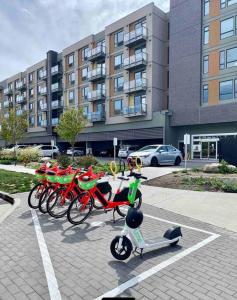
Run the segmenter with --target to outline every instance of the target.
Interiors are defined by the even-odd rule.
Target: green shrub
[[[203,170],[200,168],[194,167],[190,170],[193,172],[201,172]]]
[[[220,165],[218,168],[220,173],[225,174],[230,174],[237,173],[237,170],[235,169],[230,168],[228,163],[224,160],[221,160]]]
[[[0,153],[0,160],[4,160],[13,161],[14,159],[14,151],[5,150],[1,150]]]
[[[28,147],[23,149],[18,150],[17,155],[17,160],[24,163],[24,165],[26,165],[31,162],[35,162],[39,161],[40,155],[40,153],[38,149],[32,147]]]
[[[0,164],[7,165],[11,165],[12,164],[12,160],[2,159],[0,159]]]
[[[237,193],[237,183],[229,182],[230,183],[226,183],[222,186],[222,190],[225,192],[233,193]]]
[[[57,160],[58,164],[64,168],[67,168],[71,163],[71,158],[65,154],[61,154],[63,155],[59,155],[57,158]]]
[[[89,166],[93,165],[97,165],[98,163],[98,162],[94,156],[89,155],[87,156],[83,156],[75,158],[75,163],[80,167],[88,168]]]

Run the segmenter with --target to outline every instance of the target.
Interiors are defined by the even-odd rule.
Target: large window
[[[82,49],[82,61],[86,61],[88,57],[88,53],[89,49],[90,48],[86,47]]]
[[[225,55],[226,51],[220,51],[219,60],[220,60],[219,63],[220,70],[227,68],[226,67],[226,62]]]
[[[120,55],[116,55],[114,58],[114,69],[116,70],[122,68],[123,62],[123,54],[118,54]]]
[[[123,30],[119,31],[114,34],[114,45],[115,47],[119,47],[119,46],[123,45]]]
[[[233,36],[234,34],[234,17],[230,17],[232,18],[229,18],[225,20],[221,21],[221,39],[222,39]]]
[[[204,16],[210,15],[209,14],[210,0],[203,0],[203,12]]]
[[[121,115],[122,113],[122,99],[116,99],[114,102],[114,115]]]
[[[209,26],[207,26],[205,27],[204,28],[203,43],[206,44],[208,44],[209,40]]]
[[[208,102],[208,85],[206,84],[207,85],[203,85],[203,93],[202,102],[203,104],[207,104]]]
[[[219,84],[219,99],[222,100],[226,100],[233,99],[233,80],[229,80],[221,82]]]
[[[208,73],[209,63],[209,56],[207,55],[203,57],[203,72],[204,74]]]
[[[88,106],[84,106],[83,109],[83,114],[84,116],[88,116],[89,112],[89,107]]]
[[[73,85],[75,82],[75,72],[73,72],[68,75],[68,80],[71,85]]]
[[[86,67],[82,69],[82,78],[83,82],[85,80],[87,80],[88,71],[88,67]]]
[[[220,67],[221,71],[223,69],[232,67],[237,66],[237,47],[229,49],[221,51],[220,52]]]
[[[70,65],[70,66],[74,64],[74,54],[70,54],[68,57],[68,65]]]
[[[123,91],[124,78],[125,77],[122,76],[114,78],[114,88],[115,92],[122,91]]]
[[[33,75],[34,77],[33,73],[33,72],[29,74],[29,82],[31,83],[33,80],[34,79]]]
[[[74,101],[74,90],[71,90],[69,93],[69,103],[73,103]]]
[[[89,90],[89,86],[85,86],[87,87],[83,87],[82,90],[82,96],[85,101],[88,97]]]
[[[221,8],[225,8],[231,5],[236,4],[237,4],[237,0],[220,0],[221,2]]]

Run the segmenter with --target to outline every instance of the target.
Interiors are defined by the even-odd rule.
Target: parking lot
[[[145,238],[155,238],[163,235],[166,229],[171,226],[169,222],[182,224],[183,238],[175,248],[167,247],[158,250],[146,251],[142,259],[137,255],[131,255],[129,259],[123,262],[114,260],[110,252],[110,242],[120,231],[125,221],[117,219],[116,223],[112,223],[112,212],[105,214],[101,211],[95,211],[85,224],[74,227],[64,219],[55,220],[46,215],[32,213],[27,206],[27,193],[17,195],[21,198],[21,205],[0,227],[1,244],[0,277],[0,298],[4,300],[15,299],[100,299],[104,296],[132,296],[138,299],[237,299],[237,256],[236,252],[237,242],[237,235],[232,232],[218,228],[148,205],[142,205],[145,216],[142,228]]]

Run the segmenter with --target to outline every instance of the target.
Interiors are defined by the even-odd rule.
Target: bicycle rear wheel
[[[89,216],[90,215],[93,208],[94,200],[94,199],[90,197],[88,193],[84,193],[82,194],[77,196],[71,203],[68,209],[67,213],[67,217],[69,222],[74,225],[78,225],[83,223]]]
[[[61,187],[57,189],[49,196],[49,197],[47,201],[47,210],[50,216],[54,218],[60,218],[66,215],[69,205],[73,199],[73,195],[71,192],[67,193],[66,194],[67,188],[65,187]]]
[[[116,209],[118,213],[121,217],[126,217],[128,209],[129,209],[129,205],[124,205],[122,206],[117,206]],[[142,197],[141,195],[135,200],[134,205],[134,207],[138,209],[139,209],[142,203]]]
[[[40,197],[44,191],[46,187],[43,183],[39,183],[35,185],[31,190],[28,197],[28,203],[29,207],[34,208],[32,209],[37,209],[39,206]]]
[[[39,204],[39,208],[40,212],[44,214],[47,213],[47,201],[51,194],[54,192],[55,188],[51,185],[52,186],[48,186],[41,195],[40,197]]]

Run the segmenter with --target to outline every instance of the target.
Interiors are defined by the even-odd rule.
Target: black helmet
[[[134,229],[138,227],[142,224],[143,220],[143,215],[142,211],[139,210],[133,207],[130,207],[126,216],[126,222],[127,226]]]

